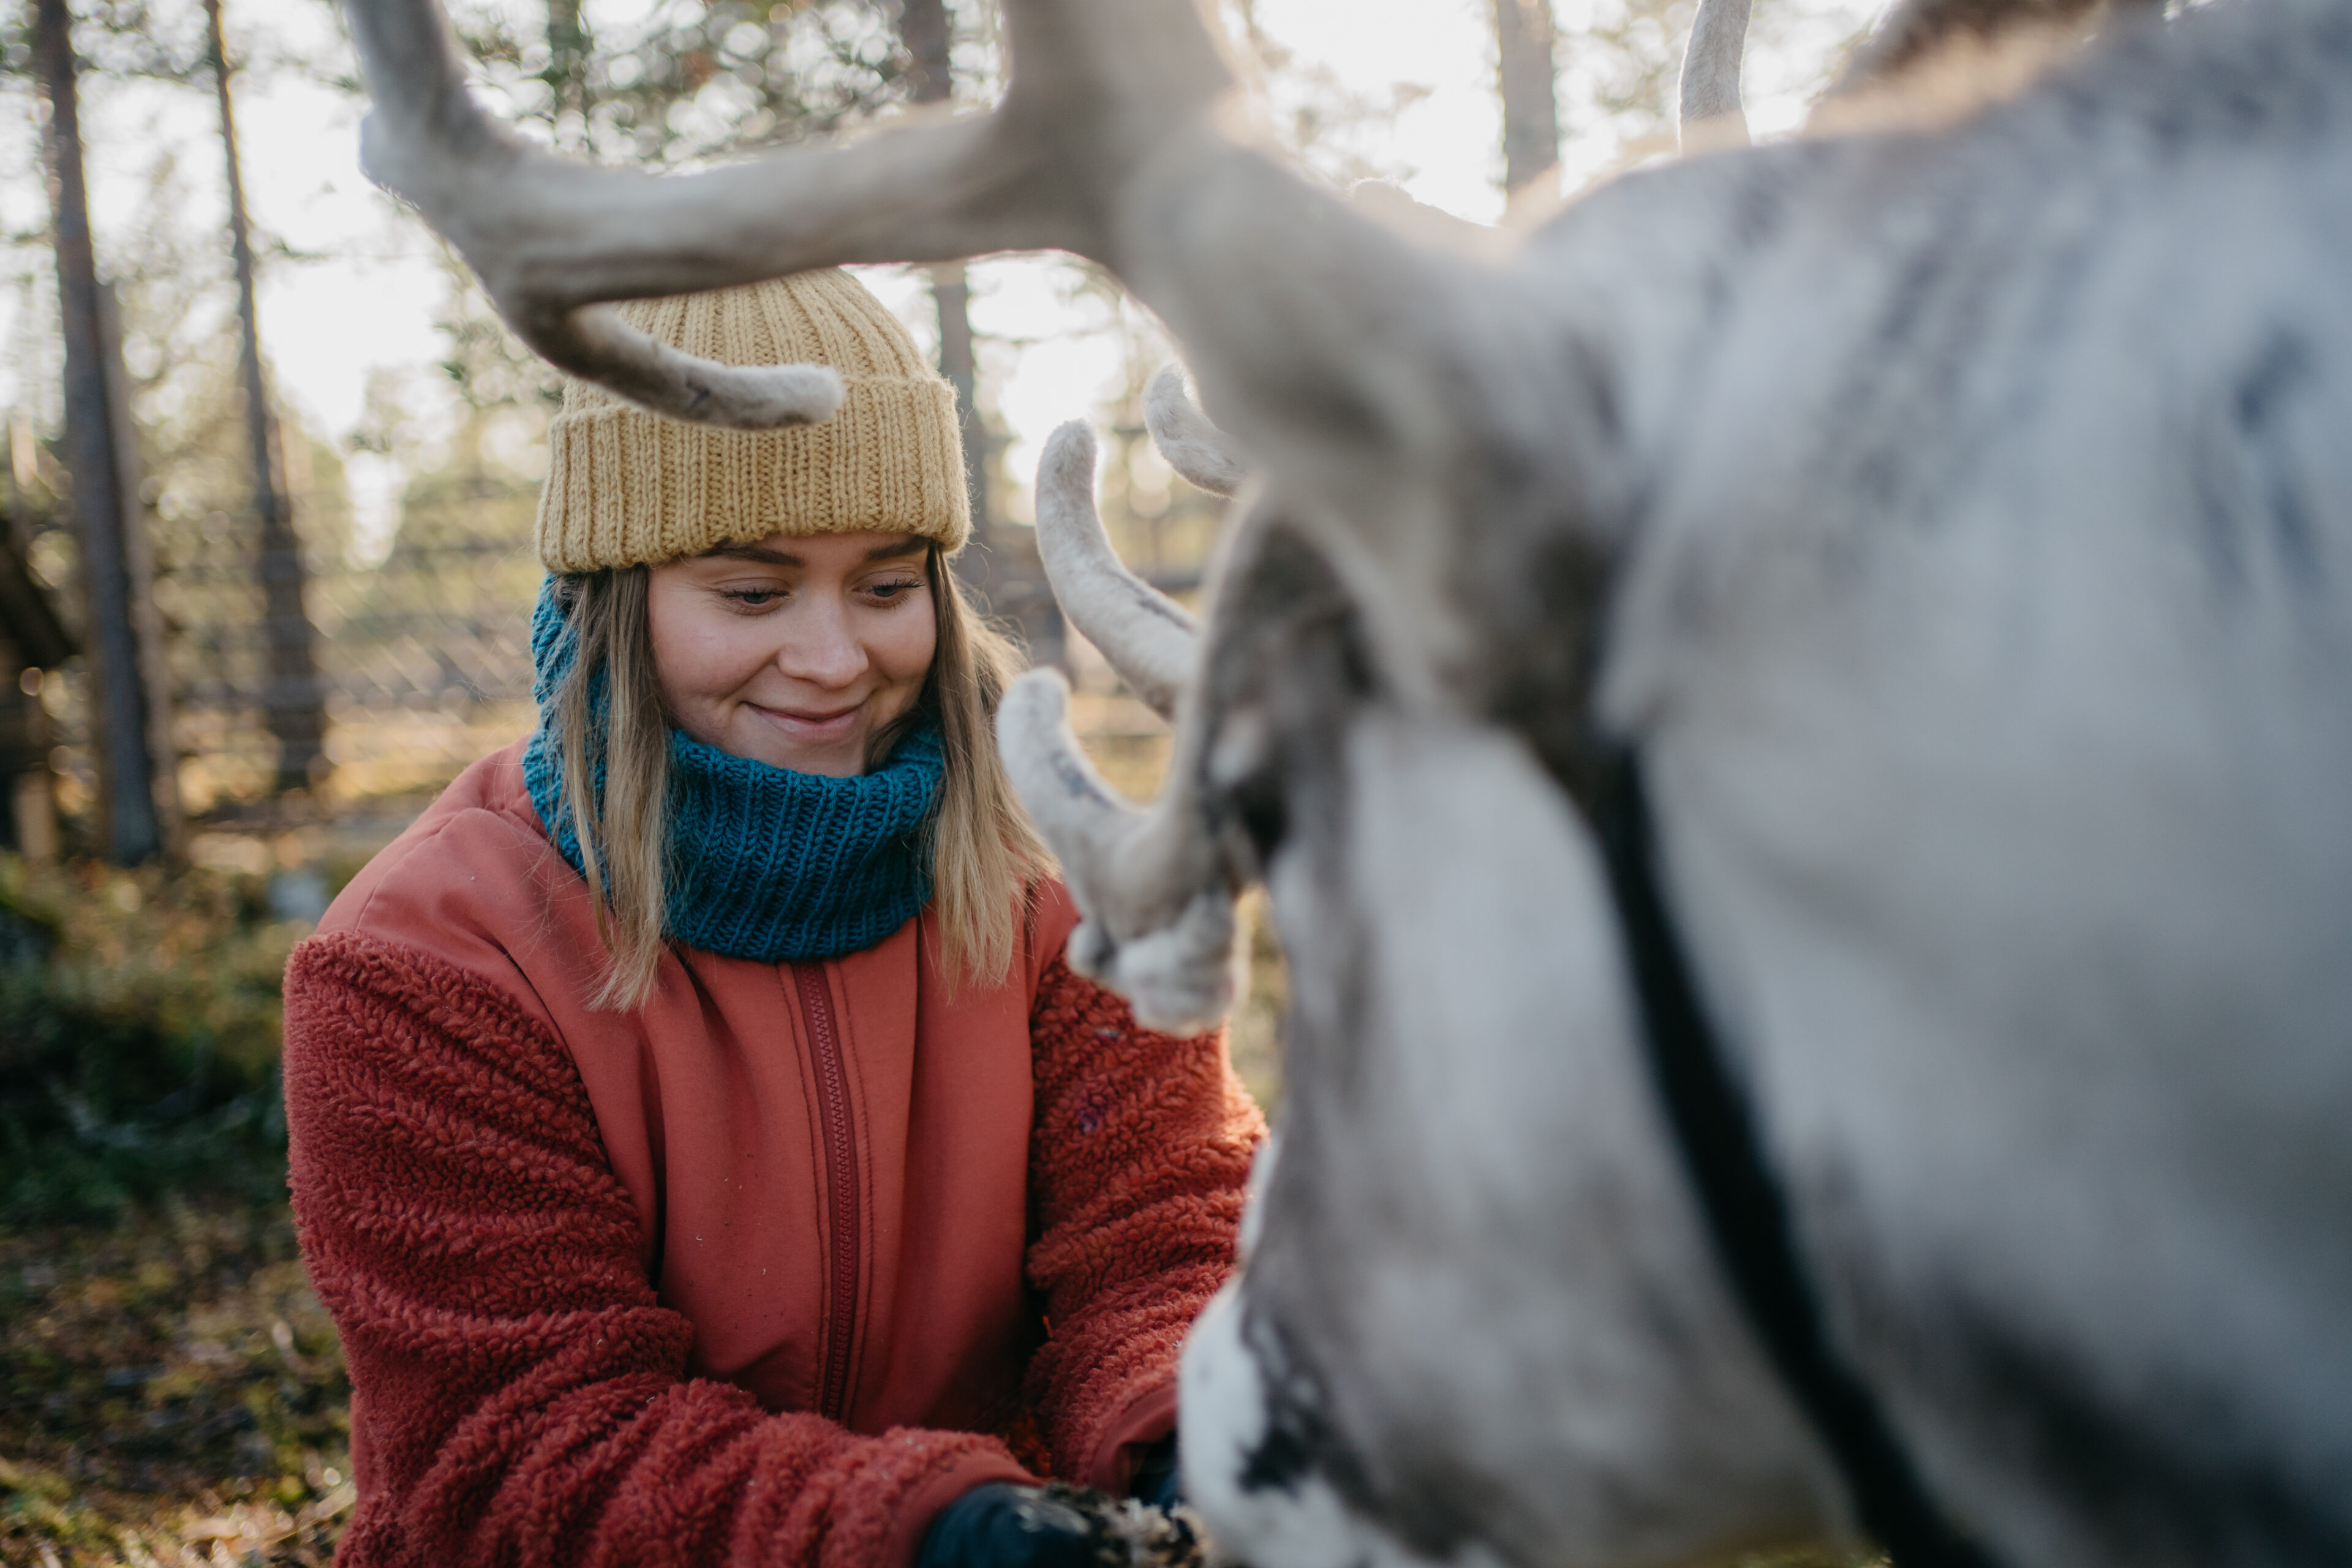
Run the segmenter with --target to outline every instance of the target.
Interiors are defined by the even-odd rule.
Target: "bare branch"
[[[1249,478],[1249,462],[1231,437],[1210,422],[1188,396],[1181,373],[1171,365],[1156,374],[1146,389],[1144,403],[1145,422],[1158,450],[1178,474],[1195,486],[1215,496],[1232,497]]]
[[[1699,146],[1746,145],[1750,140],[1740,93],[1745,39],[1750,18],[1750,0],[1700,0],[1681,73],[1679,119],[1685,148],[1694,151]]]
[[[1054,431],[1040,464],[1036,488],[1037,532],[1039,553],[1061,609],[1143,700],[1163,717],[1172,720],[1179,699],[1199,664],[1199,628],[1192,615],[1129,571],[1118,559],[1100,521],[1094,500],[1095,440],[1087,425],[1073,420]]]

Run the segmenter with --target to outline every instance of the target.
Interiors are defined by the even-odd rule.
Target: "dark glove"
[[[1068,1502],[1043,1489],[999,1482],[980,1486],[950,1504],[934,1519],[925,1537],[915,1568],[1098,1568],[1099,1544],[1087,1519]]]
[[[1179,1471],[1177,1436],[1172,1432],[1143,1450],[1134,1462],[1129,1487],[1130,1495],[1144,1504],[1165,1510],[1175,1508],[1185,1501]]]

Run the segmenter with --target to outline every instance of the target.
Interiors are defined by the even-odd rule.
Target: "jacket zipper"
[[[794,963],[793,970],[806,1026],[821,1102],[824,1149],[830,1189],[830,1254],[824,1319],[824,1362],[820,1387],[819,1413],[835,1421],[845,1420],[860,1266],[857,1170],[855,1128],[846,1071],[823,964]]]

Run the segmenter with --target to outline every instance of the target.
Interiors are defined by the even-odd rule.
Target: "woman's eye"
[[[877,583],[869,585],[866,591],[872,596],[885,603],[892,603],[903,598],[920,588],[921,583],[917,578]]]
[[[782,590],[762,587],[722,590],[723,596],[744,609],[760,609],[767,607],[782,597]]]

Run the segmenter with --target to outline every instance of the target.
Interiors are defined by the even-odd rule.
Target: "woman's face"
[[[781,535],[656,567],[649,572],[648,629],[661,689],[674,721],[692,738],[729,753],[808,773],[847,778],[864,772],[869,739],[916,702],[933,658],[937,635],[924,541],[914,535],[859,532],[796,537]]]

